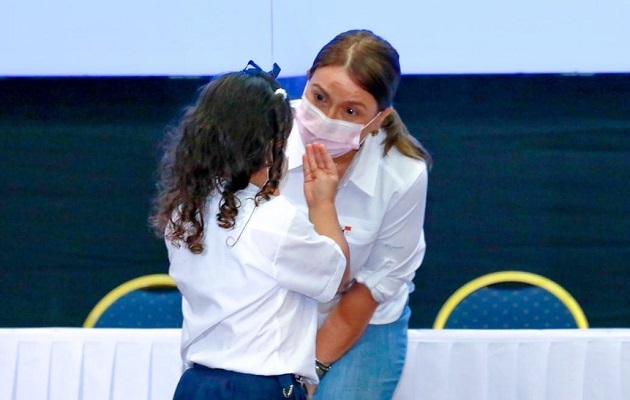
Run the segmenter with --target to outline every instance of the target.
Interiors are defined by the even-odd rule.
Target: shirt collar
[[[302,159],[305,152],[305,146],[303,142],[299,131],[298,124],[294,121],[292,130],[289,137],[286,150],[286,154],[288,158],[288,171],[302,166],[303,159]]]
[[[350,174],[348,181],[351,182],[368,195],[374,196],[379,173],[382,147],[381,143],[384,138],[381,130],[375,137],[368,133],[359,151],[352,162]]]

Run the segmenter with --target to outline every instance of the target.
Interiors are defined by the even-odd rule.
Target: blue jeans
[[[334,399],[355,400],[391,400],[403,370],[407,347],[407,338],[408,324],[411,312],[407,305],[398,321],[383,325],[369,325],[359,340],[342,358],[335,362],[330,370],[322,379],[314,396],[314,400],[330,400]]]

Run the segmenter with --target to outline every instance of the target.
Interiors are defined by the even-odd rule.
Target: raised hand
[[[306,145],[306,151],[303,157],[304,187],[305,198],[309,207],[317,205],[322,202],[334,202],[337,187],[339,179],[337,169],[333,160],[323,145],[315,143]]]
[[[350,270],[349,266],[350,258],[349,246],[340,226],[336,211],[335,198],[339,177],[335,163],[323,145],[319,144],[308,144],[303,159],[304,185],[305,196],[308,207],[309,218],[317,233],[331,238],[338,244],[346,259],[346,268],[339,287],[344,288],[350,280]]]

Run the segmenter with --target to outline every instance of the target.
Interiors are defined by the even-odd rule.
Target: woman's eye
[[[324,96],[320,93],[315,93],[314,96],[315,100],[318,101],[322,101],[324,100]]]
[[[346,111],[348,115],[353,116],[357,115],[356,114],[356,110],[352,108],[348,108]]]

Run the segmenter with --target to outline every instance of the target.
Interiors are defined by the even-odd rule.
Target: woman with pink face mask
[[[431,157],[418,141],[411,136],[392,105],[401,75],[397,51],[384,39],[367,30],[353,30],[340,34],[320,50],[307,74],[308,80],[301,100],[294,101],[295,123],[286,149],[289,161],[287,179],[281,192],[307,212],[302,185],[304,177],[300,160],[306,144],[322,143],[334,159],[340,178],[335,201],[341,226],[350,248],[352,283],[332,301],[319,306],[319,327],[316,343],[316,369],[320,379],[313,398],[322,400],[336,399],[379,400],[392,398],[404,366],[410,310],[407,299],[414,286],[412,280],[426,253],[423,229],[429,169]]]

